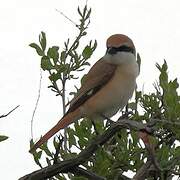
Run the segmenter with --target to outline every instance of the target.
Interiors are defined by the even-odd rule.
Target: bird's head
[[[136,52],[135,47],[133,42],[128,36],[121,34],[115,34],[111,36],[107,39],[106,45],[107,47],[106,55],[104,56],[108,61],[112,61],[110,63],[116,64],[120,64],[124,62],[126,62],[124,63],[131,61],[131,59],[135,59],[135,56]],[[123,62],[121,62],[122,60]]]

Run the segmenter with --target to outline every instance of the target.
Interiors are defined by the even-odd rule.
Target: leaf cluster
[[[85,66],[90,65],[88,61],[88,60],[96,49],[97,44],[96,40],[95,42],[90,41],[84,48],[79,47],[80,41],[87,33],[86,31],[90,22],[89,18],[90,18],[91,9],[87,9],[86,5],[82,11],[78,7],[78,12],[80,16],[80,24],[75,26],[78,28],[79,32],[77,36],[74,41],[70,42],[72,41],[69,39],[65,42],[64,43],[64,47],[60,48],[59,46],[55,46],[49,47],[47,50],[47,44],[46,35],[43,31],[39,36],[39,44],[33,43],[30,44],[30,47],[34,48],[39,56],[41,57],[41,68],[49,73],[49,79],[51,83],[49,87],[53,91],[58,95],[59,95],[63,96],[62,92],[62,88],[58,87],[57,81],[60,81],[62,83],[62,87],[67,82],[65,81],[73,79],[77,79],[79,78],[75,76],[75,72],[82,71],[84,70]]]

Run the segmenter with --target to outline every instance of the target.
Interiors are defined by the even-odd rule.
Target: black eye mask
[[[130,47],[123,45],[124,46],[116,47],[108,47],[107,49],[107,53],[108,53],[112,55],[117,53],[118,52],[129,52],[133,54],[134,54],[134,49]]]

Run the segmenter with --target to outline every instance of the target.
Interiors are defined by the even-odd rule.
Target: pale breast
[[[110,117],[116,113],[117,111],[125,106],[132,95],[136,85],[136,76],[138,76],[134,74],[136,73],[132,74],[132,70],[130,66],[125,67],[119,66],[116,71],[112,79],[99,91],[92,97],[83,105],[82,110],[87,116],[91,116],[94,114],[105,114],[109,117]]]

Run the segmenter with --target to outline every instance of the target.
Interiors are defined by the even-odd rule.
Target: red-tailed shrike
[[[107,48],[106,54],[98,61],[95,63],[88,73],[82,86],[79,90],[76,96],[71,100],[69,109],[59,122],[50,130],[31,148],[30,152],[32,152],[45,142],[61,129],[65,128],[70,124],[79,119],[84,117],[88,117],[91,119],[102,118],[103,116],[109,118],[117,113],[119,109],[123,108],[131,97],[136,86],[136,78],[139,73],[139,69],[136,60],[135,47],[131,39],[125,35],[121,34],[116,34],[109,37],[106,42]]]

